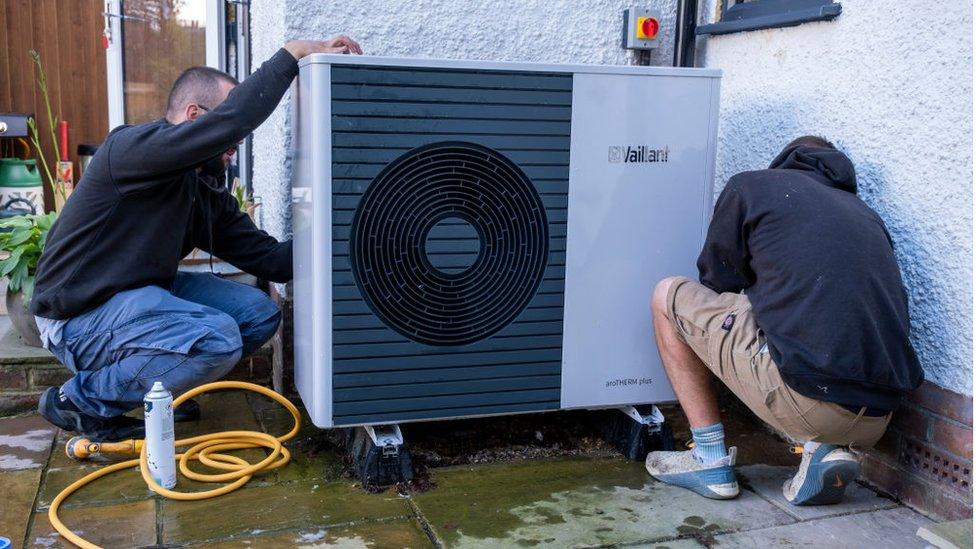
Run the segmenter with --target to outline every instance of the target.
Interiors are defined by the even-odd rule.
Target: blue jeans
[[[154,285],[119,293],[97,308],[71,319],[63,326],[61,341],[50,349],[61,362],[76,375],[62,386],[67,396],[86,414],[108,418],[123,414],[140,406],[145,394],[157,380],[176,395],[201,384],[217,380],[227,374],[242,357],[248,355],[269,340],[279,325],[281,314],[277,306],[261,290],[204,273],[181,273],[177,275],[171,291]]]

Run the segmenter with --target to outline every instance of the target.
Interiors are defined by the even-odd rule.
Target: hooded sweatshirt
[[[151,285],[171,289],[181,259],[197,246],[249,273],[276,282],[290,281],[292,274],[292,242],[279,242],[256,227],[225,188],[198,168],[235,146],[272,113],[298,71],[296,59],[283,48],[234,89],[220,105],[196,119],[174,125],[163,119],[145,124],[120,127],[112,131],[99,148],[48,235],[47,244],[37,267],[36,287],[30,308],[34,315],[53,320],[66,320],[99,306],[118,292]]]
[[[851,161],[838,150],[800,145],[784,150],[767,169],[742,173],[732,177],[718,199],[698,265],[701,283],[717,292],[745,292],[772,357],[788,387],[810,398],[838,403],[849,408],[866,407],[884,412],[895,409],[903,395],[920,385],[924,375],[909,339],[909,320],[907,298],[889,234],[881,218],[858,198],[855,171]]]

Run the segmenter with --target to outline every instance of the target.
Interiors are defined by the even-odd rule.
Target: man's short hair
[[[785,146],[783,150],[789,149],[798,146],[808,146],[822,148],[836,149],[833,143],[821,136],[811,135],[805,135],[807,136],[802,136],[795,139]]]
[[[235,85],[239,83],[237,79],[222,71],[207,66],[199,66],[187,69],[175,80],[168,97],[166,114],[176,116],[180,109],[189,103],[197,104],[209,109],[215,108],[222,98],[220,94],[220,86],[221,80]]]

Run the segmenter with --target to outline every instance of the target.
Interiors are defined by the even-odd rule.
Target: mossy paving
[[[622,460],[567,459],[557,461],[529,462],[440,469],[432,471],[439,488],[411,496],[438,538],[448,547],[542,546],[562,547],[615,545],[692,538],[705,541],[716,532],[788,523],[791,518],[752,493],[745,494],[733,506],[704,499],[690,492],[650,480],[640,463]],[[683,547],[692,540],[678,540]]]

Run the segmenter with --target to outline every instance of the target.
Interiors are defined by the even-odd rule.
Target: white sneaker
[[[727,456],[713,463],[704,464],[690,451],[658,451],[649,453],[645,463],[647,471],[656,479],[662,482],[689,489],[705,497],[713,499],[733,499],[740,493],[733,467],[736,455],[736,447],[731,447]]]
[[[860,464],[856,456],[845,447],[819,443],[809,443],[804,446],[800,467],[795,476],[785,482],[783,486],[784,497],[794,505],[815,505],[834,504],[841,501],[848,485],[858,477]]]

